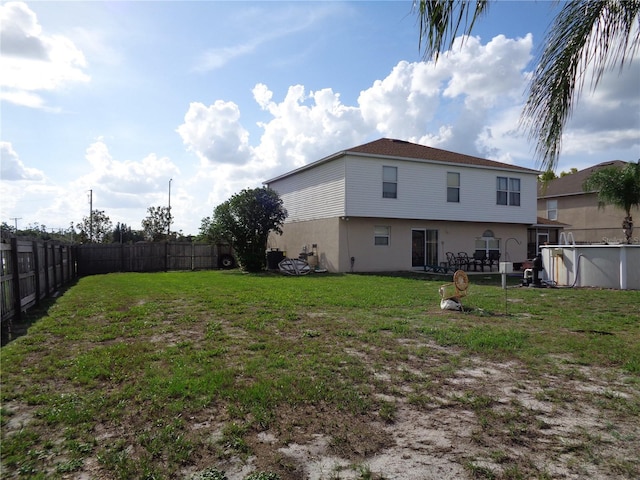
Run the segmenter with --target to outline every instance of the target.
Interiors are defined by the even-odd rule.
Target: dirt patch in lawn
[[[225,471],[229,480],[242,480],[250,471],[275,471],[284,479],[402,479],[406,480],[480,478],[628,479],[636,477],[640,471],[640,418],[627,416],[629,409],[637,409],[640,396],[636,382],[622,375],[613,377],[608,369],[558,365],[554,372],[534,373],[517,361],[497,362],[479,358],[467,358],[452,372],[433,378],[433,364],[455,356],[455,351],[432,344],[419,345],[438,353],[422,360],[409,356],[404,363],[395,362],[384,369],[370,365],[377,380],[375,396],[387,406],[388,412],[382,419],[379,411],[372,415],[354,416],[331,409],[305,407],[280,409],[275,428],[251,432],[246,436],[251,454],[244,456],[228,455],[224,461],[211,459],[213,465]],[[397,380],[399,372],[411,372],[414,381],[404,383]],[[197,472],[197,467],[183,471],[187,478]],[[429,385],[422,392],[416,385]],[[424,384],[414,380],[423,375]],[[421,361],[431,366],[422,370]]]
[[[583,367],[557,357],[546,371],[534,371],[532,366],[514,360],[502,361],[463,355],[455,348],[390,336],[389,342],[366,350],[345,346],[345,353],[364,364],[371,379],[370,395],[373,400],[371,411],[357,413],[341,410],[337,404],[290,404],[278,406],[275,417],[263,424],[247,418],[248,429],[239,429],[235,437],[229,434],[230,417],[224,409],[213,406],[179,417],[188,429],[185,434],[197,447],[178,474],[183,478],[196,478],[212,468],[224,472],[229,480],[241,480],[253,472],[276,472],[282,480],[368,479],[439,480],[474,478],[628,479],[640,476],[640,390],[636,379],[605,368]],[[136,408],[122,410],[129,420],[111,423],[97,423],[91,433],[96,454],[84,459],[82,467],[57,478],[92,479],[124,478],[104,469],[105,445],[120,442],[122,455],[135,456],[144,425],[137,423]],[[33,407],[13,400],[2,407],[9,415],[3,427],[3,439],[18,434],[36,419]],[[407,352],[386,363],[379,360],[394,342]],[[151,340],[177,346],[182,338],[158,335]],[[51,472],[65,460],[56,459]],[[148,399],[139,399],[141,409]]]

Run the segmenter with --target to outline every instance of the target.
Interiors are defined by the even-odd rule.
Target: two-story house
[[[282,235],[271,235],[268,247],[285,251],[288,257],[296,257],[304,250],[317,252],[321,266],[333,272],[355,272],[423,270],[427,265],[439,265],[447,261],[446,252],[464,252],[471,256],[477,251],[499,253],[502,260],[520,262],[527,258],[527,227],[536,224],[536,192],[538,171],[398,140],[384,138],[339,152],[264,182],[268,186],[279,193],[288,212]]]
[[[625,215],[624,211],[611,205],[600,207],[596,191],[584,191],[583,185],[586,180],[593,172],[606,167],[616,167],[621,168],[627,163],[619,160],[605,162],[552,180],[539,186],[537,205],[537,215],[548,220],[562,222],[565,226],[566,235],[571,235],[576,244],[619,243],[625,240],[621,225]],[[638,208],[631,211],[634,217],[638,216]]]

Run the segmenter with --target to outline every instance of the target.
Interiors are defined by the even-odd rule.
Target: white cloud
[[[238,106],[234,103],[219,100],[208,107],[198,102],[191,103],[184,118],[184,122],[177,130],[188,150],[194,152],[204,165],[209,164],[228,164],[243,165],[248,161],[251,153],[248,141],[249,134],[240,123],[240,112]]]
[[[352,146],[363,138],[365,129],[359,109],[342,104],[339,94],[328,88],[306,93],[303,85],[290,86],[283,101],[279,103],[272,101],[273,94],[264,84],[259,84],[253,89],[254,97],[262,109],[270,113],[273,118],[269,121],[258,124],[264,131],[259,145],[254,151],[259,160],[265,167],[283,169],[297,167],[348,146]]]
[[[153,153],[149,154],[140,161],[120,160],[113,159],[103,139],[98,139],[87,148],[86,158],[93,170],[73,183],[80,188],[87,189],[94,189],[102,192],[118,203],[125,203],[135,205],[146,205],[150,197],[157,196],[164,199],[165,184],[169,179],[180,174],[179,168],[166,157],[159,157]]]
[[[68,190],[52,184],[42,171],[25,165],[13,147],[11,143],[2,141],[0,145],[0,163],[1,167],[0,180],[2,194],[0,204],[0,216],[4,222],[14,217],[19,220],[18,227],[23,228],[30,224],[43,224],[50,227],[63,228],[68,227],[69,219],[68,213],[73,210],[69,208],[57,209],[61,204],[63,198],[67,198],[69,194]]]
[[[473,108],[485,108],[493,106],[497,102],[507,98],[511,101],[521,99],[523,90],[523,83],[525,79],[523,71],[530,60],[533,43],[532,35],[528,33],[526,37],[513,40],[500,35],[495,37],[485,45],[481,45],[479,37],[458,38],[450,53],[444,56],[438,64],[438,69],[447,72],[450,79],[447,86],[443,92],[443,96],[452,98],[462,95],[466,96],[465,101]],[[458,47],[463,40],[464,46]]]
[[[477,37],[469,37],[463,43],[460,37],[450,52],[440,58],[437,64],[430,62],[399,62],[385,79],[376,81],[370,88],[362,92],[358,100],[364,121],[381,134],[469,154],[496,157],[501,155],[495,137],[490,149],[486,143],[486,130],[499,115],[500,109],[523,101],[522,95],[526,80],[525,68],[531,57],[532,36],[510,41],[500,34],[483,46]],[[437,115],[438,123],[433,122]]]
[[[48,35],[43,32],[35,14],[24,2],[9,2],[0,6],[0,22],[2,26],[2,34],[0,46],[0,69],[3,73],[0,77],[0,85],[2,89],[0,96],[2,100],[33,108],[41,108],[45,103],[36,92],[59,90],[72,83],[89,81],[90,77],[84,71],[87,65],[84,55],[69,38],[59,35]]]
[[[227,63],[235,58],[251,53],[257,48],[258,42],[244,44],[227,47],[212,48],[202,53],[193,71],[200,72],[206,72],[223,67]]]
[[[0,48],[3,55],[40,60],[47,60],[49,56],[47,46],[40,37],[42,32],[42,28],[38,23],[35,13],[30,10],[27,5],[21,2],[9,2],[0,7],[0,22],[3,27],[0,33]]]
[[[424,134],[427,124],[434,116],[440,104],[441,84],[446,79],[446,73],[436,69],[431,64],[402,62],[397,64],[386,78],[382,80],[376,80],[372,86],[366,90],[362,91],[358,99],[359,106],[364,122],[370,127],[384,135],[402,139],[409,139]]]
[[[172,178],[171,204],[174,215],[179,211],[179,218],[192,220],[192,216],[197,210],[191,207],[201,192],[192,195],[183,185],[182,174],[180,170],[169,158],[150,153],[140,160],[122,160],[113,158],[104,139],[99,138],[86,148],[85,159],[91,168],[90,172],[73,180],[65,188],[55,186],[61,190],[45,209],[38,212],[38,218],[49,218],[57,225],[68,226],[68,218],[78,222],[89,213],[89,196],[91,191],[94,210],[102,210],[109,216],[114,225],[119,222],[138,230],[149,206],[167,206],[169,182]],[[186,225],[176,225],[184,229]]]
[[[44,180],[44,173],[38,169],[26,167],[13,148],[11,142],[0,141],[0,179],[8,181],[17,181],[21,180],[39,182]]]
[[[587,69],[585,87],[578,99],[567,123],[563,134],[561,163],[562,169],[566,168],[562,161],[562,157],[597,155],[606,160],[618,159],[635,161],[640,155],[640,54],[636,54],[622,70],[615,68],[604,73],[595,89],[590,86],[589,82],[592,76],[592,68]],[[635,158],[620,158],[618,151],[635,151]],[[579,163],[581,169],[589,165],[584,163]],[[577,164],[574,160],[571,166]]]

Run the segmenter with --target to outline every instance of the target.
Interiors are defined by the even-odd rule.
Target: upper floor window
[[[557,200],[547,200],[547,219],[552,220],[557,220]]]
[[[516,178],[501,177],[497,177],[497,205],[503,205],[520,206],[520,179]]]
[[[397,198],[397,167],[383,166],[383,198]]]
[[[390,226],[374,226],[374,245],[388,246],[390,238]]]
[[[460,203],[460,174],[453,172],[447,172],[447,202],[451,202]]]

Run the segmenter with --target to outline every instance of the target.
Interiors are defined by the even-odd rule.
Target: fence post
[[[78,277],[78,267],[77,263],[78,251],[78,246],[76,245],[72,245],[71,248],[71,253],[72,267],[71,265],[72,278],[74,279]]]
[[[39,242],[33,240],[32,245],[34,259],[35,279],[36,301],[36,305],[39,306],[40,304],[40,270],[39,247]]]
[[[57,248],[58,252],[59,264],[59,269],[60,275],[59,282],[61,286],[63,285],[65,281],[64,274],[63,249],[62,245],[58,245]]]
[[[50,245],[51,249],[51,253],[52,261],[51,260],[52,268],[52,288],[54,293],[57,287],[57,281],[56,262],[55,247],[54,245]]]
[[[49,269],[49,249],[48,242],[44,240],[43,244],[44,248],[44,260],[45,282],[45,297],[49,297],[50,288]]]
[[[20,321],[21,317],[21,304],[20,285],[19,276],[18,255],[18,251],[17,238],[13,237],[11,240],[11,260],[13,268],[12,269],[13,289],[14,299],[13,297],[14,305],[14,318]]]

